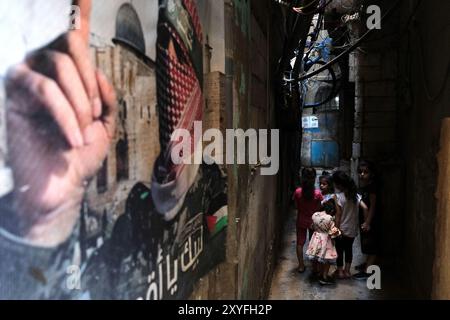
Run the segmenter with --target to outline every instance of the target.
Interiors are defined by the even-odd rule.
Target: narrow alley
[[[322,286],[313,276],[310,270],[311,264],[307,264],[307,271],[302,274],[297,273],[296,238],[296,231],[295,227],[296,211],[289,213],[289,218],[285,227],[285,232],[282,245],[283,249],[280,255],[277,268],[275,270],[269,299],[278,300],[285,300],[289,299],[298,300],[362,300],[382,298],[381,294],[377,294],[378,290],[368,290],[365,281],[343,280],[332,286]],[[362,262],[362,256],[358,254],[354,256],[356,265]],[[358,252],[359,246],[355,245],[355,252]],[[335,271],[332,268],[331,272]]]
[[[270,300],[366,300],[413,299],[404,283],[401,283],[400,278],[394,274],[387,272],[381,275],[381,289],[369,289],[366,280],[347,279],[337,281],[333,286],[324,286],[320,284],[310,271],[311,263],[306,264],[307,270],[304,274],[297,273],[298,265],[296,253],[296,230],[295,225],[296,215],[296,211],[291,211],[285,226],[281,252],[275,269],[269,297]],[[354,251],[354,260],[356,266],[364,261],[360,250],[359,239],[358,237],[355,242]],[[356,270],[352,267],[352,273],[357,274]],[[336,268],[331,268],[332,273]]]

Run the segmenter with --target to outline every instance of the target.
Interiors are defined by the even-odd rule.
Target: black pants
[[[344,265],[344,254],[345,256],[345,263],[350,264],[351,264],[353,258],[353,254],[352,250],[353,244],[355,238],[345,237],[347,236],[343,236],[341,237],[336,239],[335,243],[336,249],[338,255],[336,263],[338,267],[343,267]]]

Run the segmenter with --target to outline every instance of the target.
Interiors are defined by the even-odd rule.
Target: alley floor
[[[311,278],[310,263],[306,262],[307,270],[301,274],[297,272],[297,268],[298,264],[296,254],[296,229],[295,225],[296,217],[296,211],[292,210],[284,229],[283,249],[279,257],[277,266],[275,270],[269,297],[270,300],[369,300],[392,299],[401,299],[412,298],[407,296],[406,291],[393,274],[385,274],[382,269],[381,290],[369,290],[365,281],[351,279],[341,280],[337,280],[335,285],[323,286]],[[354,242],[354,266],[360,264],[364,258],[361,253],[359,243],[359,237]],[[335,271],[335,266],[331,266],[330,272]],[[353,266],[352,274],[357,273]],[[306,251],[307,243],[304,247]]]

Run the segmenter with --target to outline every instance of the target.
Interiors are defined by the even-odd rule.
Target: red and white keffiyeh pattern
[[[191,132],[191,137],[193,136],[194,126],[194,121],[200,121],[202,117],[203,100],[201,82],[197,75],[191,55],[185,43],[177,31],[171,24],[166,21],[161,21],[158,27],[160,33],[170,37],[170,41],[158,41],[157,48],[157,93],[160,124],[160,139],[164,162],[163,166],[170,171],[173,169],[170,160],[170,151],[172,147],[171,136],[176,129],[185,129]],[[192,27],[199,43],[201,43],[202,37],[201,27],[195,5],[192,0],[183,0],[184,7],[191,17]],[[169,43],[171,41],[176,49],[171,51],[168,46],[161,43]],[[192,151],[197,141],[192,141]]]

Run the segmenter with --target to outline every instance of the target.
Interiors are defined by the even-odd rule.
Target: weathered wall
[[[448,137],[445,118],[450,115],[448,104],[450,93],[448,52],[449,54],[448,27],[446,13],[450,8],[449,3],[442,1],[404,2],[395,12],[369,40],[363,44],[362,51],[356,51],[351,60],[351,66],[355,66],[356,105],[354,142],[361,143],[360,156],[378,161],[383,177],[383,190],[382,194],[383,218],[384,264],[395,266],[417,298],[447,298],[450,286],[448,272],[448,238],[450,234],[448,227],[448,190],[446,181],[448,174]],[[383,1],[382,10],[386,10],[393,4]],[[354,152],[354,161],[358,158],[358,152]],[[439,42],[439,50],[434,49]]]
[[[204,87],[205,99],[203,123],[203,129],[213,128],[228,129],[243,128],[264,129],[277,128],[277,122],[273,86],[276,63],[281,54],[283,38],[281,32],[282,17],[277,6],[270,1],[229,0],[212,7],[208,1],[199,1],[199,12],[203,14],[202,22],[207,26],[204,31],[208,38],[208,45],[213,47],[211,60],[205,63],[205,82]],[[281,155],[280,173],[276,176],[260,176],[260,170],[249,165],[227,165],[229,221],[227,245],[227,260],[199,281],[191,298],[196,299],[204,299],[263,298],[267,296],[275,260],[277,242],[283,217],[289,202],[290,189],[297,170],[295,164],[299,159],[293,151],[293,146],[298,145],[300,133],[294,130],[281,135]],[[206,46],[205,52],[211,49]]]
[[[227,243],[227,260],[222,264],[218,266],[206,276],[201,279],[197,284],[195,289],[191,296],[191,299],[235,299],[235,291],[236,263],[231,254],[235,237],[235,232],[229,232]],[[203,122],[203,131],[213,128],[221,130],[225,136],[226,124],[226,104],[225,75],[218,71],[205,74],[205,85],[204,92],[205,98]],[[216,155],[221,154],[224,156],[226,155],[225,150],[216,150]],[[229,221],[232,222],[234,214],[230,210],[229,215]],[[233,230],[234,223],[230,223],[229,228]],[[222,168],[226,171],[226,166],[222,164]],[[204,144],[209,144],[205,140]]]
[[[414,279],[413,284],[419,297],[448,298],[450,285],[448,275],[448,240],[450,235],[447,222],[449,213],[446,204],[449,190],[442,179],[448,179],[447,168],[448,155],[446,151],[449,143],[446,126],[442,127],[443,120],[450,115],[448,104],[450,98],[449,65],[448,57],[450,52],[448,17],[447,13],[450,9],[450,3],[443,1],[422,1],[417,8],[415,17],[411,19],[411,25],[405,36],[401,39],[400,65],[404,66],[401,80],[403,91],[399,97],[401,133],[401,145],[406,166],[406,179],[404,183],[406,208],[405,213],[405,261],[410,279]],[[414,4],[405,4],[403,8],[404,20],[408,19],[414,8]],[[436,158],[440,149],[440,157]]]
[[[238,174],[245,169],[247,177],[247,188],[241,191],[246,190],[248,204],[246,210],[242,212],[238,227],[239,237],[241,245],[239,249],[239,268],[238,281],[240,289],[238,298],[265,298],[267,288],[270,284],[274,244],[275,221],[277,214],[275,206],[277,193],[276,186],[276,176],[260,176],[260,169],[246,171],[251,168],[238,168]],[[272,57],[268,53],[270,43],[269,34],[269,18],[270,6],[268,1],[249,1],[251,11],[248,23],[250,32],[248,36],[250,47],[246,57],[250,68],[246,76],[250,79],[247,91],[239,91],[239,97],[247,95],[249,99],[247,106],[248,112],[245,118],[240,118],[240,126],[257,129],[269,129],[275,127],[273,116],[273,106],[269,99],[271,92],[269,62]],[[241,46],[238,42],[236,50]]]
[[[216,125],[220,123],[221,128],[264,129],[277,128],[273,92],[273,74],[280,52],[282,39],[272,23],[281,17],[275,13],[277,8],[271,6],[271,1],[225,0],[225,20],[226,74],[213,73],[208,76],[205,116],[205,120]],[[259,169],[248,165],[228,165],[229,209],[229,221],[227,247],[227,262],[220,266],[201,281],[192,297],[197,299],[206,298],[223,298],[254,299],[266,297],[270,285],[275,259],[275,251],[283,213],[289,201],[284,196],[282,200],[280,194],[287,195],[290,186],[289,179],[282,179],[291,168],[283,160],[281,172],[276,176],[262,176]],[[220,107],[212,103],[220,100]]]
[[[303,117],[314,116],[318,117],[319,128],[303,128],[301,150],[302,154],[301,161],[302,166],[311,166],[333,168],[339,166],[339,158],[340,152],[335,153],[326,148],[318,150],[315,149],[316,157],[313,156],[313,143],[336,143],[339,151],[339,141],[341,125],[339,125],[340,113],[339,111],[326,111],[313,113],[313,110],[308,108],[303,111]],[[317,156],[320,152],[322,150],[322,161],[318,161]]]
[[[438,157],[438,164],[439,168],[438,173],[438,185],[436,195],[437,200],[436,231],[435,237],[436,241],[436,247],[433,274],[433,283],[432,298],[439,299],[450,299],[450,268],[448,268],[448,261],[450,261],[449,249],[450,243],[450,226],[449,222],[450,204],[450,188],[448,176],[450,175],[450,118],[445,118],[442,123],[440,150]]]

